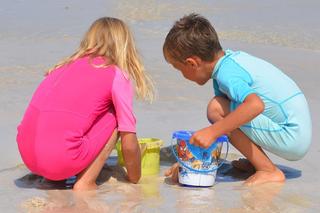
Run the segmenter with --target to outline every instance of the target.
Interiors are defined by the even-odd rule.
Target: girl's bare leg
[[[117,130],[114,130],[109,140],[105,146],[101,151],[95,160],[83,171],[78,175],[76,183],[74,185],[73,190],[79,191],[84,190],[93,190],[97,189],[97,187],[96,180],[107,159],[112,151],[116,143],[118,137]]]
[[[252,165],[255,168],[256,172],[245,181],[245,185],[252,185],[264,183],[269,182],[283,182],[285,179],[285,177],[281,170],[277,168],[259,146],[258,146],[247,136],[238,128],[230,133],[229,137],[231,142],[233,146],[243,154]],[[208,106],[207,115],[210,122],[214,122],[223,119],[229,112],[229,100],[222,97],[216,97],[212,100],[211,100]]]

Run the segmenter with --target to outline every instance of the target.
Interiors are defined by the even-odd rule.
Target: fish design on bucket
[[[210,153],[206,151],[202,152],[200,157],[199,159],[199,155],[197,159],[190,151],[189,151],[187,143],[183,140],[179,140],[177,145],[176,148],[178,156],[182,161],[186,161],[191,163],[191,167],[198,170],[205,169],[209,169],[211,165],[216,163],[220,155],[221,150],[218,148]]]
[[[193,161],[194,158],[190,151],[188,149],[185,141],[184,140],[180,140],[179,143],[178,147],[177,145],[177,150],[178,156],[181,160],[186,161]]]

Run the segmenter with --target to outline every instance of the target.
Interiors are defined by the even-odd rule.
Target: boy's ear
[[[199,58],[195,56],[190,56],[192,57],[189,57],[185,60],[188,65],[194,68],[198,67],[199,63]]]

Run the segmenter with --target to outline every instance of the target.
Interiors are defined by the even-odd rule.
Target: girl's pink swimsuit
[[[20,153],[25,164],[32,172],[52,180],[61,180],[77,174],[87,167],[94,160],[105,145],[113,132],[116,128],[120,131],[135,132],[136,121],[132,109],[133,89],[130,81],[122,71],[117,66],[113,65],[106,67],[99,67],[103,62],[103,58],[96,58],[92,60],[87,57],[83,57],[68,65],[58,68],[44,79],[35,92],[22,120],[18,128],[17,140]]]

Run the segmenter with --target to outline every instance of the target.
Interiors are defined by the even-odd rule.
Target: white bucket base
[[[193,186],[198,186],[209,187],[214,185],[216,176],[216,170],[212,172],[206,174],[204,173],[198,173],[191,171],[188,169],[183,167],[179,167],[179,173],[178,175],[179,183],[184,185]]]

